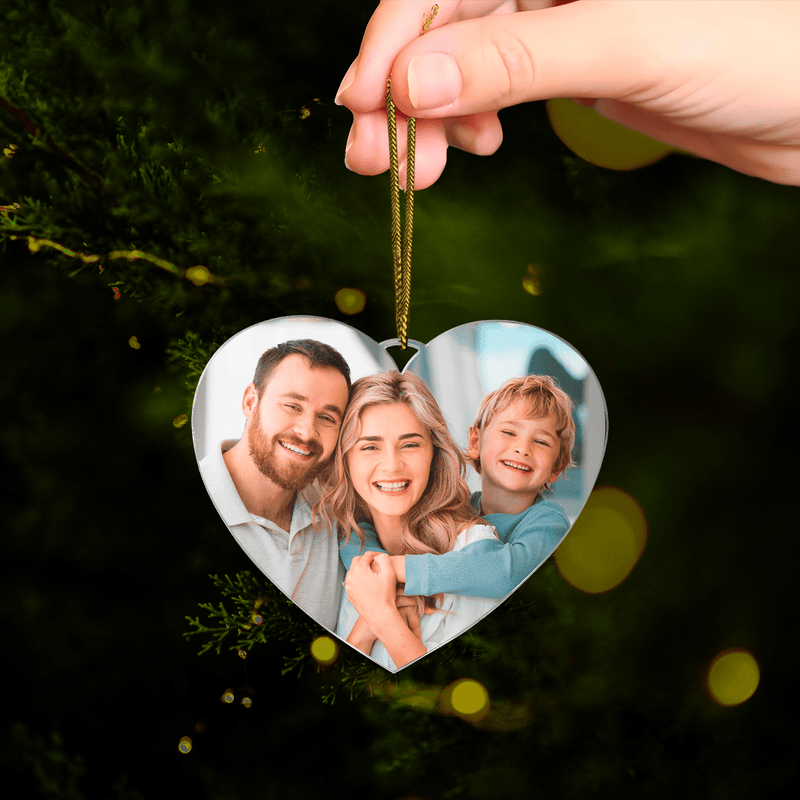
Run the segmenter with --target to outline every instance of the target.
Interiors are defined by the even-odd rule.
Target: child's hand
[[[579,98],[606,117],[666,143],[755,176],[782,183],[800,185],[800,47],[800,3],[645,2],[580,0],[563,5],[552,1],[443,0],[427,34],[420,36],[421,27],[433,4],[428,0],[387,0],[377,8],[366,29],[359,56],[346,75],[336,99],[355,113],[345,158],[348,168],[363,174],[377,174],[389,168],[384,92],[391,70],[393,99],[401,112],[417,118],[416,188],[433,184],[444,169],[448,144],[482,156],[495,152],[503,138],[496,110],[524,102],[558,97]]]
[[[420,621],[417,612],[416,604],[412,597],[407,597],[399,593],[396,598],[397,602],[397,608],[401,617],[410,630],[417,638],[421,639],[421,634]]]
[[[417,605],[415,596],[406,596],[404,592],[404,587],[398,584],[396,592],[396,605],[401,616],[411,630],[417,637],[421,639],[420,618],[417,611]],[[426,606],[423,611],[424,615],[432,614],[435,610]]]

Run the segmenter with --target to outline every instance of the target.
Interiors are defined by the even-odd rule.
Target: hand
[[[383,643],[390,657],[398,668],[428,652],[418,635],[412,632],[403,620],[397,607],[396,577],[388,554],[369,551],[353,559],[345,581],[345,587],[349,599],[358,612],[361,619],[373,635]]]
[[[344,583],[348,598],[358,613],[374,631],[375,627],[369,622],[379,615],[396,610],[396,578],[388,554],[368,551],[362,555],[354,557]]]
[[[389,168],[383,93],[391,69],[393,98],[400,112],[417,118],[416,189],[434,184],[445,166],[448,145],[486,156],[499,148],[503,134],[495,111],[518,103],[554,97],[580,98],[602,115],[666,143],[755,176],[781,183],[800,185],[800,83],[795,79],[800,72],[800,3],[793,0],[778,3],[640,2],[613,0],[560,3],[556,1],[443,0],[427,34],[420,36],[422,21],[433,5],[429,0],[384,0],[374,13],[366,29],[359,56],[346,75],[336,99],[355,113],[345,159],[348,168],[363,174],[377,174]]]
[[[403,587],[397,586],[395,602],[401,617],[411,631],[417,638],[421,639],[420,619],[418,615],[416,598],[413,596],[405,596]]]

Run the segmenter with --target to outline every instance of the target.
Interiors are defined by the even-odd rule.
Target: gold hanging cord
[[[401,243],[400,198],[396,111],[391,96],[391,78],[388,79],[386,93],[386,101],[389,144],[391,209],[391,231],[396,311],[396,326],[401,349],[406,349],[408,340],[413,222],[414,196],[414,161],[416,120],[412,117],[407,117],[407,161],[405,203],[405,224]],[[422,26],[421,35],[426,32],[439,10],[438,4],[434,6],[426,16]]]

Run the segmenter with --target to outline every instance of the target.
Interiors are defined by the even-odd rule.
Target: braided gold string
[[[414,206],[415,144],[416,122],[415,118],[407,117],[407,165],[405,199],[405,223],[401,242],[399,171],[396,112],[391,96],[391,78],[388,79],[386,93],[387,123],[388,128],[389,146],[391,209],[391,233],[396,313],[396,326],[401,349],[407,348],[410,310],[410,295]],[[422,26],[421,35],[426,33],[439,9],[438,5],[434,5],[430,13],[426,15]]]
[[[404,279],[402,268],[401,228],[399,186],[399,171],[395,106],[391,98],[391,77],[387,83],[386,101],[389,142],[391,218],[391,236],[397,331],[403,350],[407,343],[408,310],[403,308],[402,300]]]

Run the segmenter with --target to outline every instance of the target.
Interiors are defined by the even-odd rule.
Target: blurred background
[[[769,184],[678,153],[639,169],[611,170],[586,162],[557,137],[544,102],[501,112],[506,141],[494,157],[481,159],[451,150],[443,178],[416,197],[410,337],[422,342],[475,319],[511,319],[551,330],[582,354],[602,385],[611,424],[595,496],[557,553],[508,603],[465,635],[463,644],[433,654],[385,685],[367,674],[361,692],[333,691],[360,662],[350,652],[315,659],[300,611],[287,608],[287,631],[238,654],[237,647],[199,656],[200,639],[185,637],[199,604],[221,601],[208,574],[235,575],[251,567],[214,512],[196,468],[188,420],[196,381],[214,350],[245,327],[275,317],[312,314],[346,322],[377,341],[395,337],[387,178],[351,175],[342,164],[351,115],[332,103],[339,82],[355,55],[373,4],[311,0],[302,6],[253,2],[5,0],[0,21],[0,327],[2,331],[3,655],[6,670],[1,758],[4,778],[20,797],[149,798],[180,793],[202,798],[315,797],[344,792],[378,798],[609,797],[783,798],[796,782],[798,735],[789,708],[797,686],[792,644],[798,552],[791,487],[798,477],[791,427],[796,399],[798,262],[796,237],[800,189]]]

